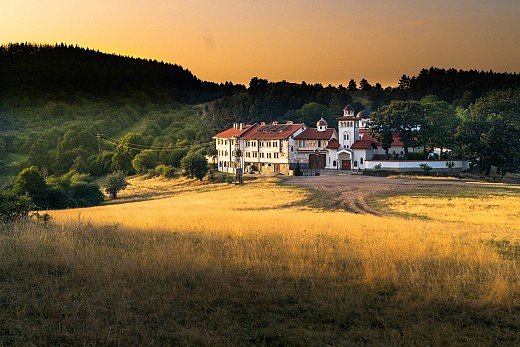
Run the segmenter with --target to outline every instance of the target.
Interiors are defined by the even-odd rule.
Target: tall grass
[[[520,341],[520,260],[502,255],[493,240],[508,240],[509,245],[519,242],[519,234],[507,226],[407,219],[313,210],[297,204],[306,196],[304,191],[280,187],[267,180],[240,187],[221,185],[185,190],[170,198],[78,210],[52,211],[53,224],[45,226],[28,223],[5,226],[0,234],[0,319],[3,345],[95,344],[126,345],[409,345],[518,345]]]

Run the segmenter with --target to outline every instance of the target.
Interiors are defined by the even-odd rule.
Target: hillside
[[[291,120],[312,125],[323,116],[332,128],[347,103],[353,104],[356,112],[366,108],[372,111],[395,100],[418,100],[430,94],[454,107],[467,108],[478,99],[495,90],[517,89],[520,85],[520,74],[433,68],[421,70],[416,77],[402,76],[397,87],[383,89],[379,83],[371,84],[363,78],[359,85],[351,79],[347,87],[304,83],[272,82],[256,77],[252,78],[248,88],[230,83],[220,84],[202,81],[180,65],[102,53],[91,49],[61,44],[54,45],[10,44],[0,47],[0,182],[5,181],[27,166],[36,165],[46,174],[61,175],[72,169],[95,176],[102,176],[114,170],[134,171],[131,162],[137,154],[148,149],[157,155],[147,154],[148,169],[153,164],[179,165],[180,159],[190,150],[199,150],[206,155],[211,149],[211,136],[237,122],[285,121]],[[98,141],[98,134],[103,134],[102,141]]]
[[[72,168],[97,176],[110,171],[111,158],[98,158],[99,149],[107,153],[114,152],[116,146],[107,142],[98,143],[97,134],[103,134],[117,143],[120,138],[131,132],[139,134],[143,148],[192,145],[207,143],[209,133],[201,117],[203,110],[195,105],[218,99],[243,87],[227,83],[223,85],[201,81],[188,70],[177,65],[154,61],[107,54],[74,46],[54,45],[11,44],[0,48],[0,182],[18,173],[21,169],[30,165],[44,166],[49,174],[62,174]]]

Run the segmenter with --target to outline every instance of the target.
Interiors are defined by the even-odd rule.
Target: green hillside
[[[230,84],[221,85],[200,80],[187,70],[177,65],[106,54],[87,49],[65,45],[41,46],[22,44],[11,44],[0,48],[0,180],[5,181],[25,167],[35,165],[54,175],[61,175],[72,168],[96,176],[105,174],[113,169],[111,157],[117,151],[113,142],[118,143],[120,138],[131,132],[139,133],[139,143],[142,148],[182,147],[188,149],[195,145],[207,143],[209,139],[203,115],[204,108],[196,106],[219,98],[243,87]],[[97,134],[103,134],[107,141],[98,141]]]

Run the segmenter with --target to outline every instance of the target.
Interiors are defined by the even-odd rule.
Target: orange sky
[[[19,42],[76,44],[105,52],[161,60],[182,65],[204,80],[221,82],[229,80],[247,85],[250,79],[256,76],[274,81],[284,80],[299,82],[346,85],[350,79],[367,78],[372,84],[395,85],[402,74],[416,75],[422,67],[436,67],[520,72],[520,1],[516,0],[391,0],[319,0],[150,0],[1,0],[0,5],[0,43]]]

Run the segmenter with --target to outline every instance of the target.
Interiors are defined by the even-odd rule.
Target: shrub
[[[202,179],[206,174],[208,170],[208,164],[206,159],[203,155],[196,153],[190,153],[181,160],[181,165],[185,172],[185,175],[190,178],[196,178],[202,181]]]
[[[177,171],[173,166],[161,164],[156,167],[154,171],[159,175],[168,178],[175,178],[177,175]]]
[[[424,171],[425,175],[429,175],[429,173],[432,169],[433,168],[429,166],[429,165],[425,163],[421,163],[420,165],[419,163],[419,167]]]
[[[5,223],[13,220],[27,218],[30,212],[34,207],[33,203],[30,197],[26,195],[19,196],[13,192],[4,192],[0,194],[0,221]]]
[[[301,176],[302,174],[301,165],[298,163],[297,163],[293,172],[293,175],[296,176]]]
[[[93,183],[78,182],[71,186],[72,193],[72,197],[75,201],[76,207],[87,207],[99,205],[103,200],[103,195],[98,185]]]
[[[122,172],[118,171],[108,175],[105,179],[103,186],[105,190],[111,197],[111,198],[116,199],[119,191],[126,189],[128,183],[125,176]]]

